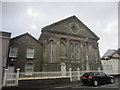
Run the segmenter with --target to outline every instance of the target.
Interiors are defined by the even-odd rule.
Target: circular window
[[[74,32],[75,34],[79,32],[79,26],[75,23],[73,22],[69,24],[69,27],[73,34]]]

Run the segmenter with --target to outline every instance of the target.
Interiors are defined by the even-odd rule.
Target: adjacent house
[[[106,73],[111,74],[120,74],[119,66],[120,62],[120,57],[119,50],[111,49],[110,49],[102,56],[101,61],[103,66],[103,70],[104,69]]]
[[[8,66],[10,67],[14,67],[14,71],[15,70],[18,68],[20,68],[21,73],[22,72],[26,72],[41,71],[42,69],[42,65],[41,67],[42,61],[42,54],[43,56],[42,48],[42,44],[36,39],[31,35],[29,33],[25,33],[25,34],[20,35],[11,39],[10,42],[9,54],[8,59]]]
[[[2,81],[4,74],[3,73],[6,66],[6,62],[8,55],[9,43],[11,35],[11,33],[2,31],[0,31],[0,90],[2,86]]]
[[[24,34],[11,39],[10,42],[9,56],[8,61],[8,65],[10,66],[14,66],[16,70],[18,67],[23,72],[42,71],[58,71],[65,72],[69,70],[69,68],[72,68],[72,70],[77,70],[77,68],[80,68],[80,70],[86,70],[84,71],[94,70],[98,70],[98,68],[101,68],[102,70],[102,65],[100,60],[99,49],[99,45],[98,43],[99,37],[96,35],[84,24],[75,16],[72,16],[67,18],[47,26],[42,28],[42,33],[37,41],[34,37],[27,33]]]

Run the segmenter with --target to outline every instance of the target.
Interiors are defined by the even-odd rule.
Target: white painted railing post
[[[98,71],[101,72],[100,68],[98,68]]]
[[[18,67],[16,75],[16,86],[18,86],[19,74],[20,69]]]
[[[9,69],[5,69],[3,81],[3,87],[6,86],[6,82],[7,76],[7,70]]]
[[[77,68],[78,74],[78,80],[80,80],[80,68]]]
[[[70,78],[70,82],[72,82],[72,70],[73,69],[69,68],[69,72]]]

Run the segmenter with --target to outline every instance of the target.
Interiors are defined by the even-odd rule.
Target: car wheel
[[[96,79],[94,82],[94,86],[98,86],[98,81]]]
[[[110,79],[110,83],[113,84],[114,83],[114,79]]]

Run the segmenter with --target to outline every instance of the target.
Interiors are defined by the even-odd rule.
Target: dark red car
[[[100,72],[86,72],[88,73],[84,73],[82,77],[80,77],[83,84],[85,84],[97,86],[101,84],[112,83],[113,85],[114,81],[114,77],[109,75],[104,74],[106,73]]]

